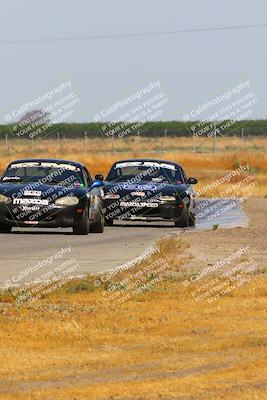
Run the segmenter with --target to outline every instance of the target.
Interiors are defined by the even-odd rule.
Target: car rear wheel
[[[79,223],[73,226],[73,233],[77,235],[86,235],[89,233],[90,229],[89,219],[88,215],[88,211],[89,210],[85,209],[81,220]]]
[[[0,225],[0,233],[10,233],[12,229],[12,226],[4,225]]]
[[[175,226],[178,227],[188,227],[189,225],[189,212],[187,208],[185,207],[183,210],[182,214],[179,220],[175,221]]]

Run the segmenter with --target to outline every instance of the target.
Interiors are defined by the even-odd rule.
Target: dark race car
[[[152,221],[165,220],[174,221],[176,227],[182,227],[193,226],[195,223],[195,192],[191,185],[197,183],[197,179],[193,178],[187,178],[184,171],[181,166],[176,163],[164,160],[146,159],[130,159],[116,162],[112,167],[105,181],[104,192],[104,214],[107,225],[112,225],[114,220],[133,220]]]
[[[102,182],[94,182],[85,166],[77,162],[57,159],[25,159],[13,161],[9,164],[0,181],[0,232],[5,233],[10,232],[13,227],[72,227],[74,234],[87,234],[91,231],[99,233],[103,232],[104,227]]]

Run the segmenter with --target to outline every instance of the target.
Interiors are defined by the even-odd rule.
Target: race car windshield
[[[74,185],[80,186],[84,184],[82,173],[80,169],[78,168],[67,165],[66,166],[62,165],[57,166],[50,164],[45,165],[36,163],[31,164],[24,163],[26,164],[11,164],[11,165],[3,176],[1,180],[2,183],[21,183],[38,182],[41,184],[61,185],[65,186]]]
[[[181,172],[171,164],[162,164],[150,163],[145,164],[143,163],[119,163],[114,166],[111,170],[106,179],[106,181],[116,181],[116,182],[132,180],[136,179],[136,181],[152,182],[157,183],[164,182],[173,183],[182,182]]]

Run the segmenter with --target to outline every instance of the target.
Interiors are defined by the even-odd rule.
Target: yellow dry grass
[[[90,286],[95,277],[87,277],[87,291],[77,280],[33,305],[14,306],[7,296],[2,296],[0,323],[0,335],[1,357],[0,361],[1,389],[0,399],[37,400],[55,399],[59,400],[106,399],[126,400],[139,399],[189,399],[195,400],[208,399],[265,399],[267,391],[266,335],[267,275],[255,275],[247,285],[223,296],[219,301],[209,304],[205,302],[199,303],[191,296],[189,288],[183,286],[183,276],[179,275],[180,267],[187,264],[189,246],[187,241],[176,237],[159,241],[159,250],[148,259],[129,271],[112,278],[113,284],[164,257],[169,267],[162,281],[121,303],[106,299],[100,290]]]
[[[267,281],[266,277],[255,277],[246,287],[226,296],[217,303],[207,304],[197,304],[179,280],[165,280],[153,289],[119,305],[108,303],[96,306],[102,302],[100,291],[71,294],[62,291],[32,307],[26,307],[19,310],[12,306],[2,312],[0,319],[1,332],[0,343],[2,351],[0,367],[2,391],[1,399],[65,400],[70,399],[171,399],[175,398],[206,399],[265,399],[267,390],[266,335],[266,309]]]
[[[201,138],[196,138],[194,144],[196,152],[193,152],[193,144],[192,139],[187,137],[162,139],[163,138],[139,138],[133,137],[120,140],[104,139],[98,138],[83,140],[63,140],[58,144],[56,140],[51,139],[45,140],[38,140],[32,143],[23,139],[10,140],[8,152],[4,141],[0,141],[0,170],[4,170],[7,163],[16,158],[39,157],[58,157],[77,160],[87,165],[92,174],[100,173],[107,174],[113,162],[119,159],[142,157],[162,158],[182,163],[188,175],[197,177],[200,181],[196,189],[200,189],[207,184],[215,181],[240,165],[248,164],[250,168],[250,173],[254,176],[258,183],[251,194],[253,196],[262,197],[267,196],[267,137],[261,137],[248,138],[244,143],[240,138],[218,138],[216,153],[213,153],[213,139]],[[219,194],[217,189],[206,193],[207,197]],[[224,191],[229,185],[221,186],[219,191]],[[240,179],[245,177],[241,174]]]

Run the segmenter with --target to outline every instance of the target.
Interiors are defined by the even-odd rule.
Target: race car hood
[[[63,196],[74,195],[78,197],[84,196],[85,192],[85,188],[75,187],[69,186],[64,186],[49,184],[42,184],[36,185],[33,183],[18,183],[14,184],[4,183],[0,183],[0,193],[8,197],[22,197],[26,196],[33,197],[39,197],[43,199],[47,199],[54,195],[57,195],[57,197]]]
[[[143,192],[147,194],[147,195],[152,194],[162,193],[164,195],[184,195],[187,187],[185,184],[172,184],[164,182],[157,183],[151,182],[130,183],[124,182],[104,182],[104,193],[118,193],[123,194],[137,192]]]

